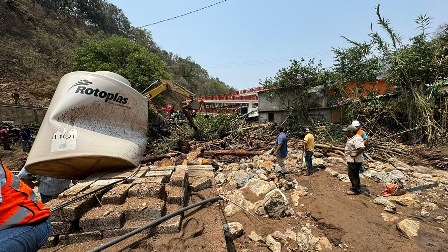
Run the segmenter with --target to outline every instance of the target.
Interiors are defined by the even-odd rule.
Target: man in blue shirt
[[[60,193],[64,191],[70,187],[71,180],[64,179],[60,179],[49,177],[34,175],[29,172],[23,167],[17,176],[32,189],[36,186],[38,186],[38,191],[41,197],[42,202],[45,203],[57,197]]]
[[[287,156],[287,139],[286,135],[282,126],[277,126],[276,129],[278,135],[276,140],[273,155],[277,156],[277,161],[279,165],[281,168],[281,174],[283,177],[286,172],[285,163],[284,164],[285,159]]]

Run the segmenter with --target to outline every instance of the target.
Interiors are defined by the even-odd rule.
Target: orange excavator
[[[198,110],[200,106],[199,102],[195,98],[195,94],[178,84],[170,80],[164,79],[159,79],[149,85],[146,89],[141,92],[146,98],[148,102],[163,91],[168,90],[172,91],[181,95],[187,98],[189,98],[181,108],[182,111],[185,115],[188,121],[190,126],[197,132],[198,128],[194,122],[192,114],[194,110]]]

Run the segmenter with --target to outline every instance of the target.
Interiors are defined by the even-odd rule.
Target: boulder
[[[288,201],[285,195],[279,189],[275,189],[266,194],[266,195],[264,199],[264,208],[269,216],[269,217],[274,218],[279,218],[283,216],[285,211],[287,210]]]
[[[232,239],[235,239],[239,237],[244,233],[243,226],[241,223],[237,222],[231,222],[223,225],[223,228],[225,236]]]
[[[419,222],[414,220],[409,219],[405,219],[403,220],[397,224],[397,229],[407,237],[410,238],[418,235],[419,226]]]

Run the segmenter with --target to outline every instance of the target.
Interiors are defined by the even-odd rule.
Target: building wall
[[[288,113],[286,111],[282,111],[278,112],[278,111],[276,112],[259,112],[258,122],[265,123],[265,122],[269,122],[269,114],[272,114],[273,116],[273,120],[272,122],[279,124],[283,123],[287,118],[288,117]]]
[[[259,113],[262,112],[275,112],[282,111],[286,110],[286,108],[284,100],[276,99],[271,100],[267,99],[269,98],[266,92],[259,92],[258,95],[258,109]]]
[[[9,104],[0,104],[0,122],[6,121],[11,122],[16,125],[21,125],[35,123],[40,124],[43,120],[45,116],[47,108],[37,107],[17,106]]]

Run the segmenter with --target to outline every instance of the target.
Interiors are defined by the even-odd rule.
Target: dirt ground
[[[292,207],[296,215],[279,219],[272,219],[258,216],[259,221],[251,215],[241,211],[230,217],[226,217],[223,212],[224,204],[215,203],[199,209],[192,210],[186,213],[183,223],[183,230],[177,234],[158,235],[154,236],[138,235],[105,251],[271,251],[266,244],[253,241],[247,236],[253,231],[264,237],[276,231],[285,232],[286,229],[295,230],[300,230],[302,226],[310,225],[314,236],[326,236],[333,245],[333,250],[354,251],[448,251],[448,224],[446,220],[439,222],[432,217],[422,218],[419,209],[397,205],[397,211],[395,215],[401,220],[412,217],[420,222],[419,236],[412,238],[407,238],[397,230],[396,221],[385,222],[381,215],[384,207],[373,203],[373,199],[384,189],[384,185],[368,179],[361,179],[362,186],[370,191],[370,195],[346,195],[349,185],[332,176],[323,169],[315,171],[311,176],[303,176],[293,173],[287,175],[298,180],[299,185],[307,187],[309,191],[308,195],[300,197],[300,205]],[[448,146],[435,149],[422,148],[418,152],[421,156],[408,157],[408,161],[417,164],[435,165],[446,161],[448,154]],[[232,241],[226,243],[222,229],[223,223],[235,221],[242,223],[244,227],[244,235]],[[13,168],[20,168],[20,159],[23,155],[20,146],[15,146],[13,151],[0,151],[0,157],[4,163]],[[430,216],[448,216],[448,194],[440,189],[437,195],[445,196],[431,199],[440,207]],[[207,189],[191,197],[190,204],[197,202],[203,199],[216,196],[220,191],[235,190],[234,186],[226,185],[222,188]],[[108,240],[86,243],[67,246],[63,251],[84,251],[94,248]],[[299,251],[298,246],[290,241],[283,241],[283,251]],[[244,197],[253,202],[259,199],[256,195],[248,191],[244,191]],[[336,164],[330,168],[340,173],[346,173],[345,166]],[[431,196],[428,190],[422,189],[420,196]],[[286,192],[287,198],[291,199],[290,194]],[[55,251],[50,248],[43,251]]]
[[[311,223],[314,236],[321,234],[327,237],[337,250],[349,251],[448,251],[448,234],[439,232],[433,227],[438,227],[448,230],[448,223],[440,224],[433,220],[419,217],[419,212],[407,207],[399,207],[397,215],[401,220],[410,217],[418,218],[422,223],[418,238],[409,239],[400,234],[394,222],[385,222],[381,216],[384,207],[373,203],[372,199],[384,189],[382,185],[367,179],[361,179],[363,186],[371,192],[373,196],[367,196],[363,194],[352,196],[345,193],[349,188],[349,184],[341,181],[323,170],[319,170],[308,177],[304,176],[289,175],[297,179],[300,185],[308,187],[310,193],[306,196],[300,198],[301,205],[293,208],[299,218],[285,218],[278,220],[263,218],[261,224],[251,216],[240,212],[226,221],[237,221],[243,223],[246,235],[254,231],[261,236],[265,236],[276,231],[284,232],[288,228],[294,230],[298,230],[307,223]],[[246,251],[271,251],[266,247],[264,248],[250,240],[247,236],[243,236],[233,241],[236,251],[248,250]],[[436,204],[440,206],[439,215],[448,214],[448,199],[439,199]],[[345,167],[332,167],[332,169],[343,172]],[[291,249],[298,248],[293,244],[288,244]]]

